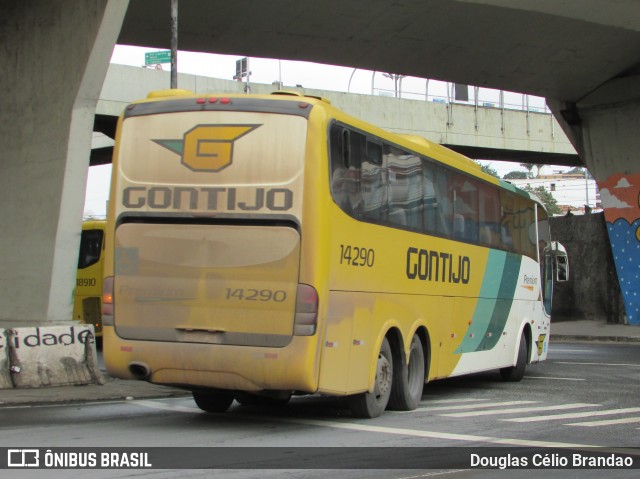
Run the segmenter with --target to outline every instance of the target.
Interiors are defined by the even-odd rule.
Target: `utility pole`
[[[589,203],[589,192],[588,175],[588,171],[586,167],[584,168],[585,186],[586,201],[585,210],[585,215],[587,212],[587,208],[590,208]]]
[[[171,61],[170,84],[170,89],[177,89],[177,60],[178,26],[178,0],[171,0]]]

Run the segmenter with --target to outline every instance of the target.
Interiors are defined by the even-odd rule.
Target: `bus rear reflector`
[[[312,286],[304,284],[298,284],[295,315],[294,335],[301,336],[310,336],[315,334],[317,324],[318,306],[318,295],[316,290]]]
[[[114,311],[113,304],[114,278],[113,276],[104,278],[103,288],[102,301],[102,312],[103,316],[112,316]]]

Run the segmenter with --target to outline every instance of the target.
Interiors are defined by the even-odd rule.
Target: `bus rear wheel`
[[[515,366],[508,367],[500,369],[500,373],[503,380],[515,382],[522,380],[524,376],[528,358],[528,349],[527,342],[524,331],[520,339],[517,361]]]
[[[408,363],[401,363],[396,366],[395,370],[395,374],[389,402],[389,408],[396,410],[407,411],[416,409],[421,399],[422,395],[425,377],[425,368],[424,351],[419,336],[414,334],[410,347],[408,359]]]
[[[373,392],[367,392],[355,395],[350,398],[350,407],[353,415],[357,417],[366,418],[372,418],[379,417],[385,410],[390,398],[393,381],[393,360],[390,346],[388,340],[385,338],[382,343],[378,356],[376,368],[376,372]]]
[[[234,396],[228,393],[219,391],[207,393],[193,391],[193,397],[196,404],[202,411],[213,413],[225,412],[230,407],[234,400]]]

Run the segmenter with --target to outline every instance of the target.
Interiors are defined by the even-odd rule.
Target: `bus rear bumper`
[[[151,383],[198,389],[211,388],[242,391],[283,390],[315,393],[318,387],[317,336],[302,337],[294,336],[290,344],[282,348],[257,347],[150,341],[138,341],[124,340],[117,336],[112,326],[105,326],[104,331],[104,359],[108,374],[116,378],[145,380]]]

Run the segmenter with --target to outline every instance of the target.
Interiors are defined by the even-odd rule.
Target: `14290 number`
[[[375,254],[374,249],[341,244],[340,247],[340,264],[345,264],[353,266],[368,267],[373,267],[375,260]]]
[[[252,301],[259,301],[266,302],[271,301],[278,302],[282,302],[286,301],[287,295],[285,291],[279,290],[275,290],[261,289],[263,290],[238,288],[233,289],[231,288],[226,288],[226,299],[229,300]]]

